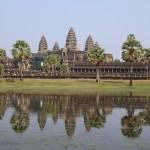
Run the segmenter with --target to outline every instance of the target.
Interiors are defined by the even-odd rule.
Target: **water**
[[[130,94],[125,96],[115,95],[102,95],[98,94],[88,95],[81,95],[77,94],[71,95],[63,94],[65,95],[45,95],[23,94],[14,94],[9,93],[0,95],[0,150],[150,150],[150,97],[142,96],[133,96]]]

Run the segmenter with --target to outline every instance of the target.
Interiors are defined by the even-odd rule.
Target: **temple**
[[[44,53],[48,51],[48,46],[45,36],[42,36],[42,37],[39,44],[39,48],[38,52],[40,53]]]
[[[89,35],[86,41],[84,50],[80,50],[78,47],[77,38],[74,29],[71,27],[67,35],[66,42],[65,46],[62,48],[61,49],[58,43],[59,42],[55,42],[54,46],[53,46],[52,50],[48,50],[48,45],[45,37],[43,35],[42,37],[39,44],[39,48],[38,53],[33,53],[32,56],[32,60],[38,60],[43,61],[44,56],[50,54],[56,54],[60,55],[62,62],[66,63],[66,61],[70,65],[77,62],[82,63],[88,62],[87,54],[88,52],[89,51],[95,48],[99,48],[100,47],[98,43],[99,42],[94,42],[94,41],[91,35]],[[107,62],[113,61],[113,55],[111,54],[106,54]]]
[[[60,56],[60,62],[67,65],[68,67],[69,73],[69,77],[72,78],[95,78],[96,72],[96,68],[99,67],[99,70],[101,74],[101,78],[111,78],[124,79],[128,79],[130,76],[130,64],[125,62],[121,62],[120,60],[114,60],[113,55],[108,53],[105,54],[106,58],[105,62],[98,66],[91,64],[88,60],[88,55],[87,55],[89,51],[100,47],[99,43],[96,41],[94,41],[91,35],[88,36],[85,43],[85,47],[81,50],[78,46],[77,39],[74,29],[71,27],[67,35],[66,42],[64,47],[60,47],[58,43],[56,41],[52,48],[53,49],[48,49],[48,44],[46,39],[44,35],[42,37],[39,43],[39,47],[37,52],[32,54],[30,61],[31,68],[29,72],[24,72],[24,77],[52,77],[46,72],[44,72],[43,67],[44,59],[50,54],[56,54]],[[146,65],[142,63],[134,63],[133,66],[133,75],[132,73],[133,78],[138,79],[149,79],[150,77],[150,68],[147,69]],[[6,77],[13,76],[19,76],[19,73],[17,73],[15,63],[13,59],[8,59],[10,60],[5,60],[7,65],[5,72],[6,72]],[[56,77],[64,77],[64,75],[59,75]]]

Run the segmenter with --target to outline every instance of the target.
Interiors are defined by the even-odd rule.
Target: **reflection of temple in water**
[[[37,113],[37,121],[41,130],[43,130],[46,124],[47,120],[47,114],[52,114],[50,115],[55,125],[59,119],[63,119],[65,127],[66,133],[68,137],[72,137],[74,135],[77,122],[76,123],[77,118],[82,117],[83,117],[85,129],[86,131],[90,132],[92,128],[100,128],[104,126],[107,119],[106,120],[107,115],[111,114],[114,108],[125,108],[127,111],[127,116],[134,116],[134,112],[137,109],[145,109],[144,113],[141,113],[140,116],[144,120],[145,118],[145,123],[149,122],[148,121],[147,117],[146,119],[146,114],[148,114],[148,108],[150,108],[148,104],[148,100],[150,100],[150,97],[146,97],[134,96],[131,95],[127,96],[108,96],[96,94],[97,95],[43,95],[21,94],[1,94],[0,97],[0,118],[2,119],[4,117],[7,107],[11,107],[15,108],[16,112],[26,113],[24,114],[30,115],[30,113]],[[125,121],[127,121],[126,117],[123,126],[128,125]]]

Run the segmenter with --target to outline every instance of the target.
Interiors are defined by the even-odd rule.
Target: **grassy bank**
[[[21,93],[19,92],[26,93],[93,93],[97,92],[104,93],[126,93],[133,92],[134,94],[145,95],[150,95],[150,81],[142,81],[144,80],[137,81],[133,81],[133,85],[131,88],[129,85],[129,81],[123,80],[102,80],[99,85],[95,83],[95,80],[87,79],[40,79],[24,79],[21,83],[17,78],[14,82],[10,82],[3,80],[5,79],[1,79],[0,82],[0,93],[8,92],[14,92]]]

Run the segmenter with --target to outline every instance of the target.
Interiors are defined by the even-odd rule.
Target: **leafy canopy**
[[[0,61],[4,60],[4,59],[6,55],[6,51],[0,48]]]
[[[94,49],[89,51],[88,54],[88,59],[90,62],[98,64],[105,61],[106,59],[106,55],[104,53],[105,50],[99,47],[100,48],[96,48]]]
[[[142,61],[146,64],[150,64],[150,49],[144,49],[142,50],[143,56],[143,57]]]
[[[50,54],[52,55],[48,55],[44,61],[44,66],[49,69],[55,68],[59,66],[60,64],[60,59],[58,55],[56,54]]]
[[[141,54],[142,46],[139,41],[137,41],[134,35],[135,34],[129,34],[127,38],[126,42],[123,43],[122,47],[123,53],[122,51],[122,56],[123,60],[127,61],[128,62],[137,62],[141,60]]]
[[[29,45],[27,45],[29,44],[24,41],[17,41],[13,46],[12,53],[13,57],[18,60],[22,60],[20,61],[30,58],[31,54],[31,50]]]

